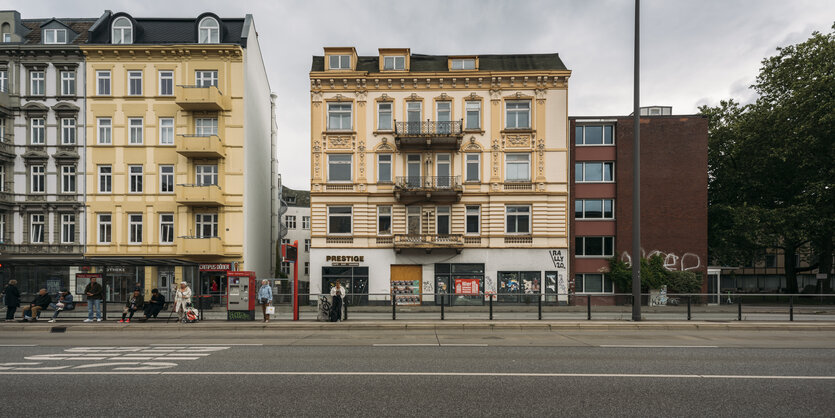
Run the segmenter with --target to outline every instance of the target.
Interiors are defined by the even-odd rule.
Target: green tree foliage
[[[818,259],[831,260],[835,226],[835,93],[835,24],[832,32],[825,34],[814,32],[811,38],[801,43],[777,49],[777,55],[765,59],[753,88],[758,94],[757,102],[744,106],[732,100],[720,102],[719,106],[699,108],[702,113],[709,116],[709,249],[711,262],[728,265],[741,264],[766,248],[780,248],[784,249],[788,293],[797,293],[795,255],[801,247],[811,243]]]
[[[664,258],[658,254],[648,258],[641,258],[641,291],[645,293],[652,289],[659,289],[666,284],[669,293],[699,293],[701,289],[701,280],[695,273],[688,271],[671,271],[664,267]],[[631,292],[632,286],[632,279],[631,266],[625,262],[613,257],[610,261],[610,270],[608,274],[617,288],[618,292]]]

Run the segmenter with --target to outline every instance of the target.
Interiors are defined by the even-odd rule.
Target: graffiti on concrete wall
[[[647,254],[642,248],[642,256],[648,258],[657,255],[661,256],[664,261],[663,265],[667,270],[672,271],[680,270],[681,271],[695,270],[702,267],[701,260],[699,256],[693,253],[686,252],[680,256],[672,252],[665,252],[658,250],[653,250]],[[631,267],[631,257],[629,253],[624,251],[621,256],[621,260]]]

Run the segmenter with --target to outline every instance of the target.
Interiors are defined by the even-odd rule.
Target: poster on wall
[[[421,289],[420,280],[391,280],[391,290],[394,296],[397,305],[421,305]]]
[[[555,249],[548,251],[550,259],[553,265],[555,274],[557,299],[560,304],[567,304],[568,300],[569,286],[567,274],[567,249]]]
[[[98,283],[102,283],[102,273],[76,273],[76,290],[75,294],[82,297],[86,301],[86,296],[84,291],[89,283],[91,278],[96,278]]]
[[[479,294],[479,284],[480,280],[471,278],[455,278],[455,293],[458,294],[471,295],[475,295]]]

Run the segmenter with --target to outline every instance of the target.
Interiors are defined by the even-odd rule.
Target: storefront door
[[[322,267],[322,293],[328,294],[338,280],[345,289],[348,294],[344,301],[351,306],[368,305],[368,283],[369,267],[352,267],[332,266],[330,267]]]
[[[173,300],[171,290],[174,280],[174,272],[173,268],[169,270],[165,270],[160,267],[159,274],[158,283],[157,287],[160,294],[165,297],[165,301],[169,301]]]

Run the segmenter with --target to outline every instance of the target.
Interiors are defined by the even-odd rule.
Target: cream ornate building
[[[311,292],[326,291],[338,278],[347,286],[354,304],[388,300],[387,294],[394,292],[399,304],[441,303],[429,293],[453,292],[461,294],[445,301],[452,304],[483,303],[484,298],[465,294],[499,291],[499,302],[523,302],[541,292],[547,301],[557,302],[556,290],[567,284],[569,162],[567,104],[567,84],[570,73],[556,54],[435,56],[411,54],[409,49],[380,49],[377,56],[358,56],[354,48],[325,48],[323,56],[313,56],[311,75]]]

